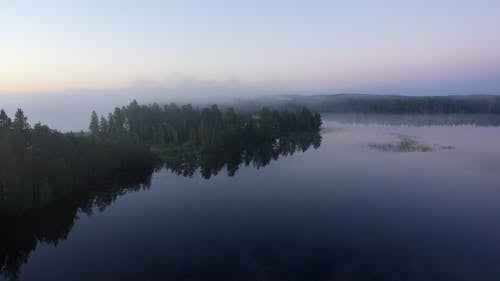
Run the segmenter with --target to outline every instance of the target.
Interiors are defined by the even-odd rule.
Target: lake
[[[494,127],[440,123],[436,127],[427,121],[416,124],[397,117],[392,119],[406,122],[362,122],[358,119],[347,121],[334,118],[324,122],[320,140],[287,144],[290,148],[274,153],[257,152],[246,158],[239,156],[219,161],[215,159],[201,159],[199,163],[169,165],[135,183],[123,184],[118,188],[75,195],[46,209],[1,223],[0,262],[3,266],[0,279],[45,280],[479,280],[500,280],[500,127]]]

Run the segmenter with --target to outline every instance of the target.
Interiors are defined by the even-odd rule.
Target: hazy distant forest
[[[454,96],[403,96],[381,95],[341,94],[337,95],[324,95],[302,96],[289,95],[274,97],[267,97],[259,99],[253,102],[241,102],[242,106],[251,107],[258,107],[266,104],[274,107],[305,106],[314,111],[320,112],[343,113],[393,114],[500,114],[500,96],[494,95],[476,95]]]

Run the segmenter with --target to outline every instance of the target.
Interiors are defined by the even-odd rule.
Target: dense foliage
[[[317,113],[313,113],[305,107],[291,110],[271,110],[265,107],[254,113],[237,113],[234,108],[219,109],[217,105],[204,108],[195,108],[190,105],[179,106],[172,104],[161,106],[157,104],[147,105],[139,105],[135,100],[127,106],[116,109],[106,117],[98,118],[96,113],[92,112],[89,129],[94,136],[99,136],[103,138],[126,139],[149,144],[160,148],[186,146],[193,148],[216,150],[225,150],[237,148],[250,143],[259,143],[272,140],[280,136],[301,131],[317,131],[321,125],[321,116]]]
[[[28,123],[23,111],[19,109],[16,113],[13,121],[2,109],[0,114],[0,211],[19,212],[34,206],[40,207],[83,186],[117,173],[152,168],[154,163],[154,156],[147,146],[127,142],[106,140],[82,134],[67,133],[63,134],[38,123],[32,127]]]

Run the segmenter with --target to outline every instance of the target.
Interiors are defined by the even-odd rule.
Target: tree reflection
[[[317,133],[303,133],[284,137],[277,139],[272,142],[267,142],[257,146],[249,146],[243,147],[235,151],[215,154],[211,153],[198,153],[200,154],[189,153],[181,154],[174,157],[169,157],[165,162],[165,168],[176,174],[188,177],[192,177],[198,169],[204,179],[208,179],[216,175],[225,167],[227,171],[228,176],[234,176],[241,165],[247,166],[252,165],[257,169],[268,165],[272,160],[276,160],[281,156],[285,156],[292,155],[296,152],[300,151],[304,152],[312,146],[315,149],[319,147],[321,143],[321,136]]]
[[[41,209],[38,204],[25,207],[30,210],[21,214],[5,213],[0,213],[0,273],[10,280],[17,280],[21,268],[27,261],[39,242],[47,243],[55,246],[67,238],[79,215],[84,214],[91,215],[95,211],[103,211],[119,197],[129,192],[149,188],[153,169],[148,169],[135,173],[130,173],[117,175],[99,183],[86,183],[87,188],[80,188],[76,191],[49,204]],[[309,133],[289,136],[255,146],[248,146],[235,151],[228,151],[218,154],[182,154],[167,159],[163,164],[166,169],[184,177],[191,177],[198,171],[206,180],[217,174],[226,166],[228,176],[234,176],[241,165],[259,168],[267,166],[271,161],[276,160],[281,156],[288,156],[300,151],[304,152],[310,148],[318,148],[321,143],[321,136],[317,133]],[[9,198],[5,192],[0,199],[0,209],[5,202],[13,202],[17,198]]]
[[[122,175],[107,180],[99,185],[93,186],[66,197],[51,204],[44,208],[31,210],[23,215],[15,216],[6,215],[0,216],[0,256],[0,272],[9,279],[16,280],[21,266],[26,263],[31,252],[35,249],[38,242],[44,242],[55,246],[67,238],[79,214],[91,215],[95,211],[103,211],[119,197],[129,192],[149,188],[152,171],[147,171],[143,173]]]

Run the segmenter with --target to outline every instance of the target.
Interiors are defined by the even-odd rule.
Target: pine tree
[[[18,109],[15,115],[15,118],[13,123],[12,124],[13,127],[15,131],[24,131],[29,129],[29,125],[27,122],[27,117],[24,116],[24,112],[20,109]]]
[[[0,112],[0,129],[10,129],[12,121],[11,120],[7,115],[5,111],[2,109]]]
[[[96,112],[94,111],[92,111],[91,115],[91,119],[89,127],[89,129],[92,135],[97,136],[99,133],[99,120]]]
[[[99,130],[101,135],[107,135],[109,132],[109,128],[107,119],[103,116],[101,116],[100,121]]]
[[[239,122],[238,117],[234,109],[235,108],[229,108],[226,110],[225,117],[225,123],[226,127],[230,130],[235,130],[239,128]]]
[[[322,124],[322,122],[321,115],[319,113],[315,113],[313,119],[314,117],[314,128],[312,129],[319,130]]]

